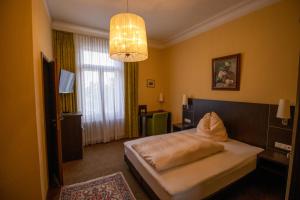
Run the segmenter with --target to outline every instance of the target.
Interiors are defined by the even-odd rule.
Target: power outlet
[[[191,119],[185,118],[184,117],[184,122],[190,124],[192,122]]]
[[[275,147],[281,149],[288,151],[291,151],[292,149],[291,145],[283,144],[285,143],[275,142]]]

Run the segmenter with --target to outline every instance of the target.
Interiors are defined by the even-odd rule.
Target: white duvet
[[[223,145],[205,138],[196,133],[172,133],[170,134],[160,135],[144,141],[137,144],[132,145],[133,149],[148,163],[154,168],[158,171],[165,170],[174,167],[192,162],[216,153],[225,150]]]

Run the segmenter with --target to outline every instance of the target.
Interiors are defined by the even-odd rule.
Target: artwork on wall
[[[147,84],[145,85],[149,88],[155,88],[155,80],[151,79],[147,79]]]
[[[233,54],[235,55],[231,55],[212,59],[212,89],[215,90],[240,90],[240,60],[241,54]]]

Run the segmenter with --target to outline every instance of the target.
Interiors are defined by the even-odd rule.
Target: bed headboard
[[[213,100],[195,99],[188,99],[189,105],[189,110],[193,111],[194,115],[194,125],[196,126],[205,113],[214,111],[221,117],[223,121],[228,133],[230,137],[249,144],[265,148],[267,145],[269,140],[274,138],[269,138],[268,135],[270,127],[270,121],[274,120],[276,113],[274,113],[274,108],[277,109],[276,105],[253,103],[238,102],[224,101]],[[288,121],[292,122],[293,118]],[[276,128],[282,128],[273,126]],[[290,114],[293,115],[293,112]]]

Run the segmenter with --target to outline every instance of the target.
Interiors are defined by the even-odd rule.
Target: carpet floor
[[[124,154],[124,148],[123,143],[127,140],[121,140],[104,144],[97,144],[84,148],[83,160],[72,161],[65,163],[63,167],[65,185],[68,185],[85,181],[114,173],[120,171],[123,173],[128,184],[137,200],[149,200],[149,198],[138,184],[129,170],[123,158]],[[266,178],[258,178],[262,176],[253,176],[238,183],[237,186],[231,188],[220,194],[222,196],[214,199],[231,200],[281,200],[284,196],[284,183],[274,181],[274,176]],[[59,189],[51,189],[48,198],[50,200],[55,200],[59,199]],[[273,181],[266,181],[271,180]]]
[[[123,158],[124,154],[124,148],[123,143],[127,140],[121,140],[117,141],[103,144],[98,144],[86,147],[84,149],[83,159],[81,160],[71,161],[64,163],[63,167],[64,179],[64,184],[67,185],[85,181],[99,177],[107,175],[112,174],[119,171],[123,172],[123,173],[128,184],[137,200],[147,200],[149,199],[145,193],[135,180],[128,168]],[[49,196],[49,200],[55,200],[59,199],[59,191],[54,189],[50,192]]]
[[[69,200],[73,199],[80,200],[130,200],[136,200],[133,194],[126,181],[122,172],[118,172],[113,174],[94,179],[89,180],[85,182],[77,183],[71,185],[63,186],[61,190],[61,195],[60,193],[61,200]]]

